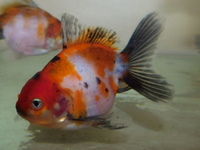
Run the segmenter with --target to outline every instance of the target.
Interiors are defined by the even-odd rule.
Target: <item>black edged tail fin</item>
[[[172,87],[162,76],[158,75],[152,70],[151,65],[152,56],[156,47],[156,41],[162,30],[162,26],[159,19],[158,18],[156,13],[150,13],[143,19],[142,20],[137,27],[130,40],[125,48],[121,53],[123,55],[128,55],[129,62],[128,73],[123,77],[123,81],[127,84],[127,90],[129,86],[144,96],[154,101],[162,101],[169,100],[173,99],[174,91]]]

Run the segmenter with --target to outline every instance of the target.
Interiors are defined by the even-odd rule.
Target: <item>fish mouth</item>
[[[38,116],[38,118],[33,116],[29,116],[31,115],[26,112],[16,107],[16,110],[19,116],[28,121],[32,124],[33,124],[46,127],[47,126],[49,125],[49,121],[44,119],[40,120],[42,119]]]
[[[16,107],[16,110],[18,114],[19,115],[23,118],[26,118],[27,117],[27,113],[24,111],[23,111],[20,109]]]
[[[23,118],[26,118],[27,116],[27,112],[22,109],[21,110],[19,106],[17,102],[15,107],[18,114],[19,115]]]
[[[63,117],[57,118],[47,114],[49,114],[48,110],[47,113],[45,110],[40,116],[36,116],[32,115],[28,112],[22,110],[17,107],[16,106],[16,110],[19,116],[20,116],[24,119],[28,121],[32,124],[39,125],[37,126],[50,127],[55,128],[64,126],[62,125],[66,118],[67,117]]]

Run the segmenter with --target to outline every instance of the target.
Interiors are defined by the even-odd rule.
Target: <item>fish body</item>
[[[38,55],[62,48],[61,27],[60,21],[47,12],[41,9],[34,4],[31,0],[27,1],[25,0],[21,0],[21,3],[15,3],[6,5],[2,8],[2,12],[0,15],[0,39],[4,39],[11,50],[20,55]]]
[[[155,42],[161,30],[161,25],[156,17],[155,13],[151,13],[141,21],[124,50],[120,53],[118,53],[114,44],[118,41],[116,33],[112,31],[100,27],[88,28],[84,28],[73,16],[65,14],[62,18],[63,36],[63,43],[65,43],[62,51],[57,55],[39,72],[28,81],[22,89],[17,102],[16,107],[18,114],[32,123],[43,126],[67,129],[76,129],[84,127],[95,127],[115,129],[121,128],[124,126],[112,125],[109,121],[109,113],[115,101],[116,94],[122,92],[133,89],[153,101],[162,101],[172,99],[173,95],[173,91],[170,85],[166,82],[164,78],[156,74],[150,67],[150,58],[155,48]]]

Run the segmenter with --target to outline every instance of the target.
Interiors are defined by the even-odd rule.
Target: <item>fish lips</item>
[[[19,115],[23,118],[26,118],[27,117],[27,113],[24,111],[18,108],[16,104],[16,110],[18,114]]]

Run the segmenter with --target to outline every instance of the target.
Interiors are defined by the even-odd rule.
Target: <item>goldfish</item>
[[[22,0],[16,3],[6,4],[5,6],[1,6],[0,23],[0,39],[5,39],[8,46],[16,55],[22,56],[37,55],[44,54],[51,51],[61,49],[62,47],[62,37],[61,35],[62,31],[61,26],[61,22],[56,18],[47,12],[41,9],[31,0]]]
[[[38,72],[30,79],[26,83],[18,96],[16,107],[17,113],[23,118],[34,124],[44,127],[66,129],[80,129],[86,127],[91,127],[113,129],[119,129],[126,126],[111,122],[112,110],[115,100],[116,94],[124,92],[133,89],[145,97],[155,102],[172,100],[174,93],[173,86],[166,81],[165,78],[157,74],[151,67],[151,57],[154,53],[156,46],[156,41],[162,30],[162,24],[157,14],[154,11],[143,18],[132,35],[126,47],[118,54],[116,44],[119,40],[116,32],[102,27],[85,27],[73,16],[69,14],[63,14],[61,21],[63,32],[63,50],[51,60],[42,70]]]

